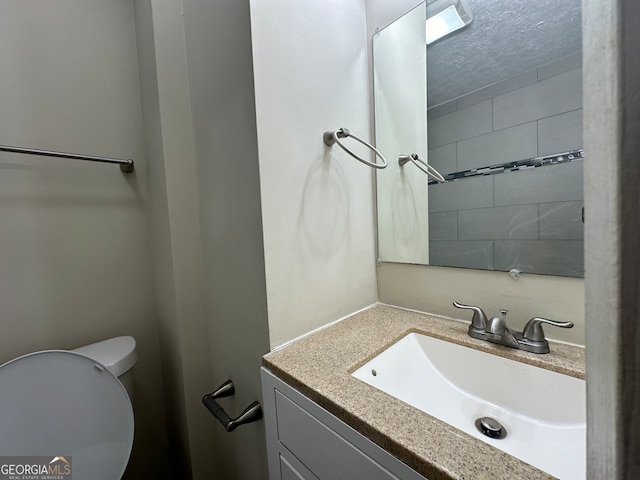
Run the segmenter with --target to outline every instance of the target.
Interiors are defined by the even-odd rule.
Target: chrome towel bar
[[[15,153],[62,158],[88,161],[104,163],[119,164],[120,170],[124,173],[132,173],[134,170],[134,162],[130,159],[121,159],[105,157],[77,154],[60,152],[30,148],[0,145],[0,151]]]
[[[442,175],[433,167],[426,162],[419,158],[417,154],[413,153],[409,155],[402,154],[398,155],[398,162],[400,166],[404,166],[407,162],[411,161],[413,163],[430,178],[432,178],[438,182],[444,183],[446,181]]]
[[[256,401],[251,404],[236,418],[232,419],[217,402],[216,399],[231,396],[235,394],[235,389],[232,380],[227,380],[211,394],[207,394],[203,396],[202,401],[205,406],[224,427],[227,432],[230,432],[239,426],[248,423],[254,422],[261,419],[263,415],[261,405]]]
[[[325,131],[323,134],[323,140],[326,146],[332,146],[337,143],[339,147],[345,151],[349,155],[360,162],[370,167],[377,169],[382,169],[387,167],[387,161],[381,153],[374,147],[350,132],[347,128],[341,128],[335,131]],[[372,150],[383,162],[380,164],[366,160],[358,156],[345,147],[343,143],[339,140],[342,138],[346,138],[350,137]]]

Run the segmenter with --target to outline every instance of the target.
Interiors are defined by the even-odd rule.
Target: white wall
[[[375,264],[375,239],[372,170],[349,157],[337,147],[325,147],[321,138],[324,130],[345,127],[364,139],[370,139],[364,0],[340,0],[329,2],[280,0],[268,2],[251,0],[251,13],[258,137],[270,342],[273,347],[370,304],[376,301]]]
[[[574,278],[523,274],[519,280],[515,280],[506,272],[493,272],[478,270],[385,263],[377,270],[381,302],[402,307],[464,319],[471,321],[470,313],[456,308],[451,303],[456,300],[461,303],[481,306],[489,317],[497,315],[500,308],[509,310],[507,318],[509,327],[521,330],[529,319],[535,316],[565,321],[574,321],[575,327],[570,329],[545,327],[546,337],[580,345],[585,344],[584,297],[584,280]]]
[[[238,413],[252,401],[260,398],[259,368],[261,356],[269,350],[270,324],[273,346],[375,302],[374,242],[372,172],[340,152],[326,150],[321,140],[323,129],[347,126],[366,138],[369,129],[365,61],[364,4],[342,1],[344,8],[332,12],[311,3],[293,6],[286,2],[254,5],[250,16],[249,1],[210,2],[203,0],[184,0],[177,5],[153,0],[136,1],[144,103],[145,133],[150,154],[150,182],[154,264],[172,445],[178,454],[178,472],[192,472],[193,478],[263,478],[266,468],[262,422],[244,426],[229,436],[199,403],[201,395],[231,377],[236,385],[236,395],[221,402],[232,416]],[[270,310],[267,318],[267,293],[264,264],[270,271]],[[272,31],[272,22],[283,22],[289,30]],[[264,140],[259,165],[257,130]],[[254,101],[254,81],[263,96]],[[262,245],[263,225],[271,245]],[[307,36],[307,40],[297,44],[297,35]],[[252,21],[255,31],[252,57]],[[261,200],[269,205],[262,211]]]
[[[259,369],[262,357],[269,349],[258,157],[251,43],[249,0],[231,0],[212,2],[208,0],[183,0],[184,22],[193,130],[196,157],[199,216],[205,278],[206,315],[211,353],[210,364],[213,379],[211,390],[231,378],[237,391],[232,398],[221,400],[228,413],[235,417],[252,402],[261,398]],[[211,416],[207,423],[209,434],[216,439],[216,449],[207,453],[215,460],[215,478],[262,479],[266,473],[264,422],[247,423],[229,435]]]
[[[205,309],[204,273],[197,194],[195,151],[188,78],[182,3],[151,0],[136,0],[135,7],[144,119],[148,158],[150,205],[149,214],[152,235],[151,248],[153,255],[155,296],[157,307],[167,411],[167,422],[171,451],[171,478],[212,478],[217,470],[212,453],[215,449],[213,430],[219,426],[201,403],[202,396],[213,389]]]
[[[116,166],[68,160],[0,153],[0,337],[0,363],[22,354],[42,349],[72,348],[118,335],[132,335],[137,339],[139,360],[135,368],[135,392],[136,436],[129,472],[130,478],[165,478],[168,454],[157,329],[152,288],[152,276],[146,213],[145,159],[132,4],[129,0],[32,2],[8,0],[0,3],[0,144],[5,144],[135,159],[137,172],[125,177]]]
[[[366,0],[367,33],[369,42],[377,28],[382,29],[393,23],[397,19],[419,5],[426,2],[423,0],[396,0],[392,1],[386,0]]]

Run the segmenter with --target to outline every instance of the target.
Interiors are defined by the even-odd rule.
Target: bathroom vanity
[[[271,479],[304,480],[312,480],[318,478],[344,479],[391,480],[396,479],[421,480],[425,478],[332,414],[263,368],[261,372],[262,376],[265,416],[269,462],[269,474]]]
[[[501,357],[555,372],[577,379],[584,379],[584,352],[582,348],[552,342],[550,354],[536,355],[473,339],[467,335],[468,322],[378,305],[266,355],[263,359],[262,379],[270,479],[425,479],[527,480],[555,478],[550,475],[356,378],[352,374],[409,333],[414,332]],[[550,405],[563,400],[558,398],[549,398]],[[457,366],[458,358],[452,358],[450,363]]]

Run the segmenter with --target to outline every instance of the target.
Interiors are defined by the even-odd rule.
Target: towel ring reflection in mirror
[[[442,175],[433,167],[426,162],[419,158],[417,154],[413,153],[409,155],[402,154],[398,155],[398,164],[403,167],[407,162],[411,161],[413,163],[430,178],[442,183],[446,181]]]

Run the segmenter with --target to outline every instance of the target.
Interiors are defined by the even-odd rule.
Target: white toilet
[[[132,368],[137,361],[136,344],[132,337],[117,337],[69,351],[54,350],[31,353],[8,362],[0,367],[0,450],[2,456],[28,456],[49,457],[51,462],[68,461],[73,480],[119,480],[123,475],[130,456],[134,434],[134,419],[130,396],[132,392]],[[47,463],[45,458],[38,460]]]

